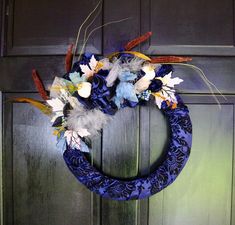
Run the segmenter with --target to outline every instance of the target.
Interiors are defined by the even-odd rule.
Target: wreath
[[[79,181],[92,191],[103,197],[118,200],[123,200],[140,199],[148,197],[160,191],[172,183],[177,177],[185,165],[189,157],[192,141],[192,126],[188,109],[176,91],[174,87],[184,81],[177,77],[173,77],[173,64],[188,66],[199,71],[202,78],[211,90],[213,85],[199,68],[187,63],[192,58],[173,56],[167,56],[150,58],[142,53],[131,50],[153,34],[149,32],[129,42],[119,51],[104,57],[97,56],[89,53],[79,54],[78,60],[73,63],[75,54],[77,50],[77,43],[69,46],[65,61],[66,74],[62,77],[55,77],[49,93],[46,90],[37,71],[33,69],[32,74],[34,82],[39,93],[44,101],[39,101],[29,98],[15,98],[14,100],[18,102],[26,102],[31,104],[39,109],[47,115],[50,115],[52,124],[54,128],[54,134],[57,138],[57,146],[62,150],[64,159],[69,169]],[[154,172],[147,176],[129,180],[116,179],[104,174],[91,165],[86,156],[91,150],[90,139],[101,131],[104,126],[107,126],[110,120],[115,113],[122,108],[129,107],[133,108],[139,105],[143,106],[152,99],[157,107],[162,111],[168,122],[170,130],[170,138],[168,147],[164,159]]]

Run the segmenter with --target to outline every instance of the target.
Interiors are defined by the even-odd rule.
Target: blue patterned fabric
[[[180,100],[177,108],[171,109],[167,104],[163,104],[162,111],[166,117],[169,123],[171,134],[168,148],[164,159],[160,166],[152,173],[148,176],[126,181],[109,177],[103,174],[91,165],[86,158],[83,153],[77,150],[67,147],[67,149],[64,153],[64,159],[68,167],[78,180],[87,187],[87,188],[103,197],[118,200],[129,200],[146,198],[160,191],[172,183],[177,177],[185,165],[189,157],[192,141],[192,125],[187,107],[183,103],[178,96],[176,97]]]

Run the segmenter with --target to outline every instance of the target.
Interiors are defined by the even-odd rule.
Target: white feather
[[[105,70],[110,70],[111,69],[113,64],[110,62],[108,58],[104,58],[102,59],[98,62],[102,63],[102,69]]]
[[[122,73],[123,69],[120,64],[120,60],[116,60],[113,64],[113,65],[107,77],[106,76],[107,87],[111,87],[114,83],[118,77],[118,75]]]
[[[107,122],[108,121],[110,117],[106,114],[97,109],[90,110],[86,110],[81,106],[78,105],[77,107],[70,111],[69,115],[67,119],[67,125],[69,130],[73,130],[78,132],[82,130],[80,129],[86,129],[87,132],[91,135],[97,135],[99,132]]]
[[[143,62],[144,62],[144,60],[136,57],[132,58],[134,59],[128,60],[126,62],[122,63],[122,68],[125,70],[129,70],[133,72],[136,72],[141,70]]]

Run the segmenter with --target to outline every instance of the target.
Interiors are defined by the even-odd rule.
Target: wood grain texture
[[[104,128],[103,135],[102,165],[103,172],[109,175],[114,177],[125,178],[135,177],[138,172],[138,165],[139,129],[139,113],[138,108],[134,109],[124,109],[118,112],[110,122],[108,126]],[[106,199],[102,199],[102,220],[101,224],[103,225],[116,224],[121,225],[130,224],[137,225],[138,201],[115,201]]]
[[[0,56],[3,56],[4,46],[4,26],[5,16],[5,12],[3,11],[6,11],[2,9],[4,9],[4,1],[2,0],[0,0],[0,25],[1,25],[0,30]]]
[[[235,162],[234,164],[235,160],[235,142],[234,140],[233,143],[233,161],[232,163],[233,167],[232,184],[232,192],[231,205],[232,203],[231,208],[231,223],[232,225],[235,224]],[[235,107],[233,104],[233,125],[235,124]],[[235,127],[233,126],[233,137],[235,141]]]
[[[234,12],[234,0],[216,1],[211,0],[203,1],[204,0],[181,1],[182,4],[178,4],[177,0],[169,1],[161,0],[157,1],[147,0],[148,1],[142,0],[142,11],[141,18],[142,20],[141,29],[145,31],[150,29],[153,33],[153,34],[149,43],[145,45],[145,53],[152,54],[201,55],[235,55],[234,41],[233,37],[234,33],[234,20],[233,16]]]
[[[2,100],[2,92],[0,92],[0,224],[3,225],[3,194],[2,189],[3,185],[3,181],[2,179],[3,173],[2,169],[3,167],[2,162],[3,164],[2,151],[3,150],[2,147],[3,143],[2,142],[2,138],[3,134],[2,133],[3,129],[2,122],[3,121],[2,114],[2,105],[3,107]]]
[[[3,225],[34,225],[38,224],[53,225],[107,225],[229,225],[235,225],[235,207],[234,134],[235,75],[234,22],[234,0],[216,1],[208,0],[177,1],[157,0],[104,1],[102,13],[94,23],[94,27],[104,23],[129,17],[129,20],[102,28],[91,37],[87,50],[102,55],[119,50],[129,41],[146,32],[153,31],[152,38],[135,49],[153,55],[176,54],[193,56],[192,63],[203,69],[206,75],[227,97],[228,101],[219,98],[223,105],[220,112],[208,89],[195,71],[181,66],[175,66],[174,76],[178,76],[184,80],[179,88],[184,100],[190,107],[194,130],[192,154],[188,164],[174,184],[149,199],[138,201],[122,202],[106,200],[90,192],[78,182],[68,170],[55,146],[55,141],[51,134],[50,121],[27,104],[13,104],[4,100],[14,96],[38,97],[31,77],[31,69],[37,68],[48,90],[55,76],[64,75],[64,57],[68,44],[74,41],[78,27],[87,14],[97,4],[97,0],[61,1],[0,0],[0,8],[9,6],[9,17],[5,16],[7,10],[2,10],[1,45],[1,54],[9,57],[0,57],[0,89],[3,93],[3,211]],[[104,130],[102,135],[93,140],[91,158],[92,164],[109,175],[122,178],[126,178],[145,175],[154,170],[161,161],[169,134],[166,121],[153,102],[145,107],[121,110]]]
[[[49,88],[55,76],[62,76],[65,74],[64,69],[64,57],[55,57],[6,57],[0,59],[0,67],[1,75],[0,90],[7,92],[36,92],[35,87],[31,78],[31,72],[34,67],[40,72],[40,75],[47,89]],[[202,69],[206,75],[208,79],[212,81],[223,93],[232,94],[234,93],[235,76],[231,75],[234,73],[235,69],[234,57],[194,57],[192,63]],[[182,66],[175,66],[175,71],[174,76],[178,76],[185,80],[180,86],[180,92],[185,93],[211,93],[203,82],[196,71]]]
[[[52,134],[52,128],[50,128],[50,123],[49,118],[45,118],[40,112],[26,104],[15,103],[13,107],[13,112],[7,112],[13,115],[13,126],[12,135],[9,135],[8,140],[13,136],[13,147],[11,151],[8,145],[8,153],[5,155],[8,162],[11,156],[12,164],[7,167],[8,171],[12,176],[12,201],[8,200],[8,204],[5,209],[12,213],[10,220],[6,217],[5,224],[58,224],[81,224],[86,225],[91,223],[91,194],[86,188],[79,184],[66,167],[63,161],[62,154],[56,147],[56,143],[55,138]],[[11,123],[7,125],[11,128]],[[12,152],[12,156],[9,154]],[[9,185],[4,187],[9,187]]]
[[[6,224],[13,225],[13,209],[12,205],[13,201],[13,175],[12,166],[13,168],[12,161],[12,104],[8,101],[6,101],[7,97],[6,95],[3,95],[3,146],[2,153],[3,163],[3,167],[2,165],[3,171],[3,185],[2,189],[3,193],[3,224],[5,225]]]
[[[144,107],[140,107],[140,115],[139,119],[140,127],[139,133],[140,137],[139,158],[139,176],[143,176],[148,175],[150,171],[149,167],[150,161],[150,154],[149,156],[150,150],[150,122],[150,111],[149,104],[148,104]],[[138,225],[148,225],[148,221],[149,199],[144,199],[139,201]]]
[[[140,35],[140,26],[139,28],[140,18],[139,14],[140,10],[140,4],[139,0],[131,0],[127,1],[123,0],[116,0],[112,1],[104,1],[104,23],[115,20],[118,20],[128,18],[128,20],[112,25],[105,27],[104,30],[103,46],[105,55],[113,52],[118,51],[124,47],[126,43]]]
[[[104,129],[103,136],[102,166],[102,170],[106,173],[112,176],[123,178],[133,177],[137,175],[138,171],[139,143],[139,113],[138,109],[133,110],[129,109],[126,109],[119,112],[108,127]],[[140,5],[138,0],[126,1],[123,0],[119,1],[104,1],[104,23],[125,18],[130,18],[126,21],[109,26],[104,28],[103,49],[104,55],[105,55],[114,51],[119,51],[130,40],[140,35],[139,26],[140,19],[139,16]],[[119,201],[113,201],[102,199],[101,220],[101,225],[127,225],[125,224],[137,225],[138,221],[139,205],[138,201],[131,201],[127,202]]]
[[[168,137],[167,122],[162,114],[155,105],[151,105],[150,108],[150,114],[149,118],[150,128],[149,126],[150,132],[149,130],[150,136],[149,135],[150,144],[149,142],[150,148],[149,152],[150,160],[150,171],[152,171],[157,168],[157,166],[161,163],[161,159],[164,155],[165,149],[166,151]],[[157,224],[162,225],[164,225],[162,223],[163,209],[162,208],[164,203],[163,201],[164,195],[164,191],[161,191],[161,192],[157,194],[149,199],[149,215],[148,221],[149,219],[149,225]],[[153,206],[153,202],[155,203]]]
[[[215,105],[202,105],[198,104],[189,106],[193,127],[193,145],[191,155],[188,163],[176,181],[159,195],[154,196],[150,200],[150,211],[149,217],[150,225],[156,224],[167,225],[189,224],[208,225],[210,224],[227,225],[231,224],[230,218],[231,208],[232,179],[233,159],[233,133],[231,132],[233,129],[233,105],[223,105],[221,110]],[[152,131],[158,134],[160,129]]]
[[[40,1],[20,0],[9,0],[9,13],[7,25],[8,31],[7,55],[49,55],[66,54],[67,48],[68,45],[75,42],[76,37],[79,27],[93,8],[97,5],[98,1],[94,0],[84,1],[54,1],[53,0],[49,2],[45,0]],[[99,29],[90,39],[87,44],[87,51],[95,53],[101,53],[101,47],[102,33]],[[98,16],[88,32],[94,28],[101,25],[102,13]],[[83,29],[79,42],[82,45],[84,31]],[[24,16],[21,16],[23,12]]]
[[[98,169],[102,170],[101,169],[102,165],[102,132],[101,134],[95,137],[92,141],[92,148],[91,152],[92,160],[92,165]],[[91,193],[91,225],[101,225],[101,197],[94,193]]]

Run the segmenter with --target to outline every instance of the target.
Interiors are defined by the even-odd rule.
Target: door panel
[[[168,225],[177,224],[231,224],[231,210],[232,185],[233,163],[233,122],[234,115],[232,98],[229,99],[230,104],[222,105],[221,109],[216,105],[212,103],[211,97],[205,97],[199,100],[205,104],[195,104],[194,100],[190,105],[190,95],[185,99],[188,104],[193,125],[193,146],[190,160],[176,181],[168,188],[147,200],[141,201],[120,202],[102,199],[92,194],[76,180],[66,167],[63,161],[61,153],[56,147],[55,137],[53,137],[49,119],[27,104],[14,102],[12,110],[13,140],[12,151],[4,152],[5,160],[12,160],[12,184],[5,187],[13,190],[11,203],[8,198],[8,209],[12,211],[12,224],[38,224],[42,222],[46,224],[78,224],[100,224],[141,224],[140,221],[149,221],[149,225],[156,224]],[[146,107],[144,113],[142,107],[133,110],[129,109],[120,112],[115,116],[110,125],[104,129],[102,139],[102,156],[99,148],[100,144],[99,138],[95,139],[93,143],[95,152],[93,152],[94,161],[101,157],[103,171],[107,174],[123,178],[147,173],[155,168],[160,163],[168,137],[167,123],[160,111],[154,105]],[[143,146],[143,142],[150,146],[149,158],[143,158],[145,152],[137,146]],[[149,127],[149,131],[140,130],[139,121],[145,121]],[[141,133],[149,133],[149,143],[144,139],[138,139]],[[95,165],[100,166],[98,159]],[[117,136],[118,129],[122,132]],[[11,99],[14,95],[8,95]],[[5,114],[11,114],[8,110]],[[5,215],[10,213],[5,211]],[[124,140],[133,140],[128,142]]]
[[[12,185],[13,193],[13,224],[23,225],[32,224],[79,224],[90,224],[91,202],[91,193],[85,187],[77,185],[76,179],[68,171],[62,157],[62,153],[56,146],[56,142],[55,138],[52,134],[53,129],[49,128],[50,120],[39,112],[26,104],[15,103],[13,106],[13,147],[12,151],[13,177]],[[67,215],[64,215],[65,210]]]
[[[233,165],[233,156],[234,152],[233,145],[233,117],[234,119],[233,105],[223,105],[220,110],[217,105],[205,105],[197,104],[193,105],[189,104],[190,113],[193,125],[193,145],[191,155],[188,163],[176,181],[159,195],[150,198],[150,203],[149,220],[151,225],[156,224],[172,225],[183,224],[195,224],[202,225],[206,224],[221,225],[219,224],[227,225],[231,224],[230,218],[231,214],[232,177]],[[156,146],[153,140],[153,148],[151,148],[151,158],[154,159],[156,154]],[[156,134],[159,130],[152,129],[152,133]]]
[[[142,5],[141,9],[142,15],[142,24],[141,28],[144,30],[149,30],[153,31],[153,35],[146,49],[146,53],[151,54],[167,54],[200,55],[234,55],[235,51],[234,44],[234,16],[233,18],[234,10],[234,1],[232,0],[219,1],[207,0],[190,0],[192,1],[182,0],[180,5],[177,0],[166,1],[162,0],[155,1],[151,0],[142,0]]]
[[[109,124],[104,129],[103,134],[102,157],[102,168],[103,172],[112,176],[123,178],[135,177],[138,173],[138,158],[139,130],[139,110],[137,107],[135,110],[129,109],[125,109],[117,113]],[[102,199],[101,204],[102,202],[102,225],[117,224],[137,224],[137,213],[138,201],[124,202],[111,201],[106,199]]]
[[[75,42],[75,38],[79,27],[82,22],[95,7],[97,2],[92,0],[84,1],[48,1],[44,0],[40,1],[20,0],[9,0],[8,5],[8,19],[9,17],[8,26],[8,44],[7,55],[46,55],[65,54],[68,45]],[[87,46],[87,50],[101,55],[101,50],[102,30],[98,30],[90,39]],[[99,17],[94,21],[93,28],[101,25],[102,11]],[[84,32],[82,32],[79,43],[83,42],[83,36]]]

